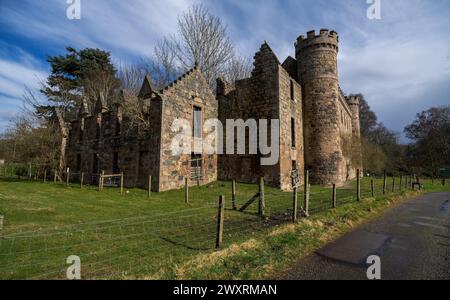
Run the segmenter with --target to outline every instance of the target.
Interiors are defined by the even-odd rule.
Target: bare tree
[[[177,53],[173,51],[173,46],[170,41],[166,37],[155,46],[154,53],[154,60],[149,60],[147,64],[143,63],[145,65],[152,75],[153,82],[155,89],[160,89],[172,82],[175,78],[179,76],[182,71],[190,67],[188,66],[184,66],[184,69],[177,65],[176,59],[177,57]]]
[[[238,80],[250,77],[251,73],[253,67],[251,62],[250,59],[243,57],[235,55],[234,55],[232,59],[228,65],[225,71],[225,78],[228,82],[233,83]]]
[[[114,73],[109,71],[95,69],[85,71],[86,74],[84,75],[82,80],[83,84],[83,91],[82,95],[87,101],[91,109],[93,108],[97,99],[102,95],[107,95],[106,99],[109,101],[113,101],[114,97],[113,98],[114,92],[118,87],[120,82],[116,76],[115,71]],[[109,105],[113,103],[107,103]]]
[[[178,35],[170,39],[163,40],[161,44],[162,49],[171,51],[176,59],[176,63],[183,69],[186,70],[192,67],[196,63],[198,64],[205,75],[210,84],[213,85],[217,77],[225,71],[228,63],[232,60],[234,47],[227,33],[227,28],[222,22],[220,18],[211,14],[209,10],[201,4],[197,4],[192,6],[190,10],[178,18]]]
[[[120,64],[118,68],[118,77],[121,82],[121,89],[126,90],[130,93],[137,96],[142,86],[143,80],[148,72],[148,70],[140,64]]]
[[[69,136],[69,128],[64,115],[64,111],[66,108],[63,101],[61,106],[49,105],[47,100],[40,98],[29,88],[25,87],[23,96],[22,115],[19,124],[26,124],[31,128],[34,133],[39,132],[42,139],[56,139],[58,143],[51,143],[52,150],[45,151],[42,153],[50,153],[53,160],[58,162],[56,166],[52,163],[52,167],[56,167],[61,171],[66,167],[66,159],[65,152]],[[17,128],[17,122],[15,126]]]
[[[121,81],[121,87],[138,96],[144,78],[148,73],[151,77],[153,90],[159,90],[166,86],[197,63],[200,67],[211,86],[214,90],[216,79],[220,76],[224,76],[230,83],[249,76],[253,67],[250,60],[235,54],[233,45],[227,34],[227,28],[222,22],[220,18],[212,14],[202,5],[193,5],[191,9],[178,18],[178,34],[170,38],[166,37],[159,41],[153,50],[152,56],[142,58],[138,63],[131,65],[121,64],[118,69],[118,76]]]
[[[153,51],[153,57],[142,57],[139,62],[134,64],[120,64],[118,71],[118,77],[121,82],[121,88],[126,90],[137,96],[139,93],[144,79],[146,75],[150,75],[152,80],[152,88],[155,90],[160,90],[177,78],[182,72],[176,61],[175,53],[173,52],[168,39],[165,38],[158,42]]]

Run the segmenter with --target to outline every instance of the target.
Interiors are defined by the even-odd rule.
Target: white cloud
[[[401,132],[404,126],[413,120],[416,113],[434,106],[450,102],[449,88],[445,88],[445,82],[450,82],[450,68],[449,53],[450,38],[447,33],[450,29],[450,22],[441,15],[443,2],[437,1],[383,1],[383,19],[379,21],[370,21],[360,24],[358,35],[362,37],[358,43],[353,42],[347,43],[345,39],[341,42],[341,51],[339,63],[342,85],[345,91],[353,93],[362,92],[378,115],[381,121],[394,130]],[[353,36],[351,32],[344,32],[346,37]]]
[[[0,93],[5,94],[11,97],[15,98],[19,98],[22,96],[25,86],[30,88],[35,89],[39,87],[39,82],[43,80],[47,77],[47,73],[43,70],[35,66],[31,65],[31,61],[24,62],[22,59],[20,62],[10,61],[4,59],[0,59]]]
[[[26,5],[3,8],[2,16],[3,21],[11,26],[11,30],[20,35],[24,35],[30,39],[39,40],[58,45],[81,47],[99,47],[109,50],[120,52],[126,55],[147,55],[151,52],[156,41],[165,35],[174,33],[177,16],[195,2],[194,0],[182,0],[148,1],[143,0],[125,1],[111,0],[81,1],[81,20],[70,20],[66,18],[66,6],[65,1],[51,0],[49,1],[25,1]]]
[[[150,54],[157,40],[164,36],[175,33],[177,17],[193,3],[202,1],[214,13],[220,16],[229,27],[230,33],[240,53],[252,57],[263,41],[267,40],[282,62],[287,55],[294,55],[294,43],[297,36],[311,29],[330,28],[338,31],[341,37],[339,63],[342,87],[346,93],[363,92],[381,120],[394,129],[399,130],[410,121],[419,110],[448,101],[448,89],[446,85],[450,78],[450,22],[448,18],[449,2],[445,0],[382,0],[382,21],[369,21],[366,16],[367,5],[365,0],[342,0],[338,1],[320,0],[285,0],[281,1],[273,0],[166,0],[138,0],[130,1],[110,0],[82,1],[82,20],[67,20],[65,13],[66,1],[50,0],[46,1],[18,1],[11,5],[2,5],[0,24],[7,24],[10,33],[45,45],[46,54],[62,53],[64,46],[87,47],[98,47],[112,52],[114,60],[122,61]],[[19,55],[23,58],[11,60],[0,48],[0,88],[16,98],[25,83],[36,82],[34,74],[41,76],[46,73],[41,64],[24,52]],[[2,65],[11,71],[2,71]]]
[[[47,77],[47,72],[43,70],[35,58],[22,50],[14,47],[13,49],[17,52],[18,57],[14,60],[9,60],[4,58],[0,58],[0,131],[6,127],[8,121],[18,114],[21,106],[22,106],[22,97],[24,93],[25,87],[36,90],[40,87],[40,82]]]

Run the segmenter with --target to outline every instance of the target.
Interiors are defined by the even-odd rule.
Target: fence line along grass
[[[176,267],[195,255],[216,251],[217,212],[219,195],[224,195],[225,204],[222,248],[254,238],[262,238],[276,226],[291,221],[292,213],[292,193],[284,192],[265,186],[265,220],[259,217],[257,200],[242,213],[232,207],[232,182],[217,182],[204,186],[189,188],[189,204],[184,202],[184,190],[179,190],[152,194],[150,199],[146,190],[131,189],[122,197],[116,188],[106,188],[100,193],[95,186],[86,186],[81,190],[78,183],[71,184],[36,181],[22,181],[11,178],[0,178],[0,215],[5,216],[0,247],[0,279],[28,279],[49,278],[64,279],[66,275],[66,257],[78,254],[82,265],[82,279],[107,278],[176,278]],[[310,214],[332,209],[332,189],[312,186],[310,197]],[[237,183],[235,202],[237,208],[241,207],[258,192],[258,185]],[[352,183],[337,189],[337,207],[356,201],[356,183]],[[361,194],[363,198],[371,197],[371,178],[362,178],[361,183]],[[381,195],[384,181],[378,178],[375,182],[376,194]],[[299,209],[303,198],[303,191],[298,191]],[[395,193],[401,193],[398,187]]]

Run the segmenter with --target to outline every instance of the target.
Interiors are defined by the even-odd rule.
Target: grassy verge
[[[424,193],[450,191],[450,186],[431,185],[428,181],[423,191],[405,191],[395,195],[379,196],[375,198],[366,198],[360,202],[348,204],[328,211],[317,214],[308,219],[302,219],[298,223],[282,225],[271,231],[266,237],[252,239],[240,244],[235,244],[221,251],[211,254],[200,255],[177,268],[177,279],[276,279],[281,272],[300,259],[305,257],[358,226],[373,219],[378,217],[394,206],[402,203],[410,198]]]

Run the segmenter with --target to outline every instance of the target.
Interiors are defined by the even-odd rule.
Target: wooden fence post
[[[44,179],[43,177],[44,184],[46,182],[47,178],[46,179],[47,175],[47,169],[44,169]]]
[[[185,181],[185,204],[189,204],[189,188],[188,179],[186,176]]]
[[[304,188],[304,202],[303,209],[305,214],[305,218],[309,216],[309,202],[310,194],[309,175],[309,170],[307,170],[305,171]]]
[[[332,191],[332,205],[333,209],[337,208],[337,191],[336,184],[333,184]]]
[[[67,172],[66,185],[68,186],[70,183],[70,168],[67,168]]]
[[[54,183],[58,182],[57,181],[57,172],[55,168],[54,170]]]
[[[84,172],[81,172],[80,179],[80,189],[83,189],[84,177]]]
[[[224,215],[225,200],[224,196],[220,196],[219,199],[218,213],[217,226],[216,246],[216,249],[220,248],[222,244],[223,238]]]
[[[265,200],[264,183],[264,179],[265,178],[261,177],[259,183],[259,201],[258,212],[260,217],[263,218],[265,217]]]
[[[358,168],[357,171],[357,201],[361,201],[361,172]]]
[[[98,188],[99,192],[103,191],[103,183],[104,179],[103,177],[105,173],[105,172],[103,169],[99,175],[99,181],[98,185],[99,184]]]
[[[151,198],[151,192],[152,180],[152,176],[148,176],[148,198]]]
[[[373,199],[375,196],[375,187],[374,180],[372,177],[371,182],[371,193]]]
[[[120,192],[122,196],[124,193],[124,174],[125,173],[121,172],[121,176],[120,187]]]
[[[446,184],[446,180],[445,176],[442,180],[442,185],[445,186]]]
[[[293,213],[292,217],[293,223],[296,223],[298,218],[298,198],[297,187],[294,187],[293,190]]]
[[[29,167],[28,178],[30,182],[32,178],[32,165],[33,164],[29,163]]]
[[[236,180],[233,180],[232,183],[232,208],[233,210],[237,210],[236,201]]]
[[[387,191],[387,174],[386,170],[384,170],[383,181],[383,195],[385,195]]]
[[[392,192],[394,193],[396,190],[395,180],[395,176],[393,176],[392,181]]]

